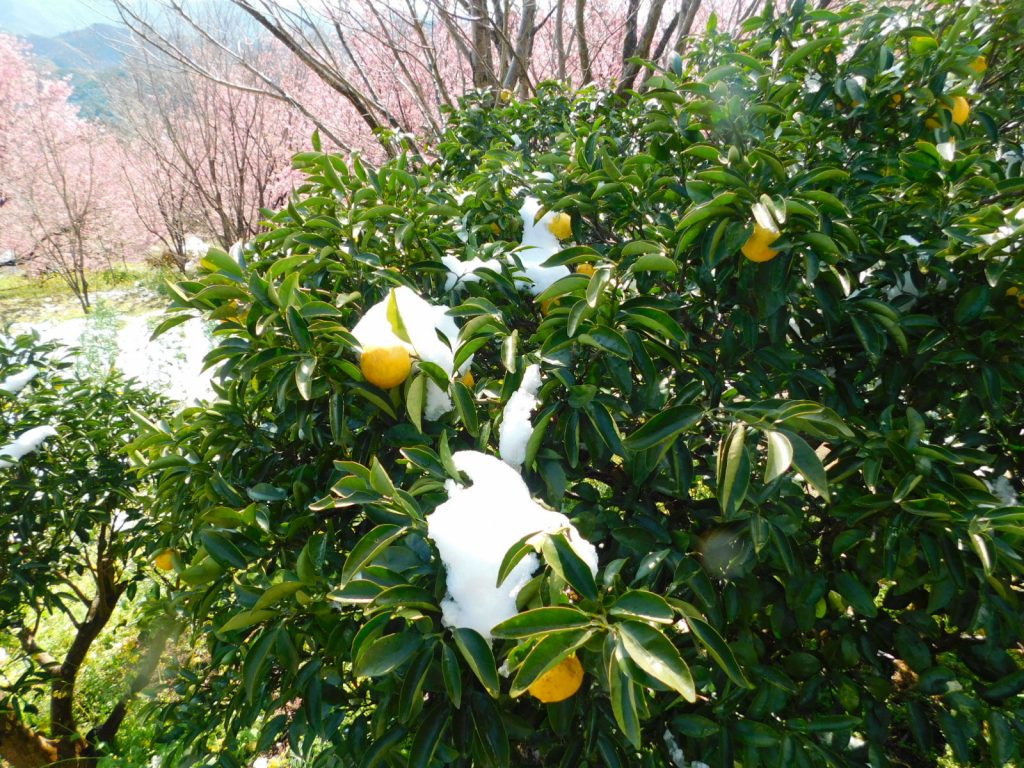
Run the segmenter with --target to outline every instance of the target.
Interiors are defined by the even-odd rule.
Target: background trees
[[[0,647],[4,648],[4,662],[0,667],[0,758],[16,768],[36,767],[56,763],[91,767],[113,743],[133,698],[148,684],[175,623],[156,606],[136,623],[132,639],[111,662],[119,668],[103,705],[90,708],[78,682],[110,627],[112,618],[126,599],[134,598],[153,548],[155,529],[147,512],[147,490],[131,469],[124,447],[137,431],[133,416],[159,418],[164,406],[157,396],[141,391],[115,373],[100,381],[82,379],[67,372],[68,364],[54,360],[55,349],[30,336],[0,337],[0,382],[34,369],[38,371],[19,394],[0,390],[0,451],[26,431],[50,425],[56,433],[18,462],[0,465],[0,627]],[[72,627],[67,645],[55,646],[39,632],[55,615],[63,617]]]
[[[232,765],[244,761],[246,727],[259,727],[258,749],[282,740],[315,765],[763,765],[1011,764],[1021,758],[1021,508],[1022,254],[1019,94],[990,102],[983,83],[1006,83],[1024,32],[1017,3],[970,9],[939,2],[924,8],[766,11],[736,37],[717,30],[646,79],[637,96],[541,85],[535,99],[503,101],[486,90],[466,98],[427,157],[411,148],[377,168],[314,148],[295,157],[307,178],[242,262],[212,250],[199,279],[178,286],[177,315],[215,318],[224,397],[147,433],[140,445],[158,488],[156,514],[179,558],[181,586],[169,593],[191,618],[209,659],[182,670],[176,698],[160,711],[170,759]],[[542,565],[518,595],[519,615],[492,629],[493,641],[440,620],[448,579],[425,522],[461,482],[457,451],[495,452],[509,402],[532,364],[542,376],[522,473],[533,497],[564,513],[601,554],[596,577],[559,533],[511,547],[500,571],[535,553]],[[398,285],[448,307],[459,328],[455,365],[471,360],[471,382],[421,360],[403,385],[384,392],[363,379],[352,327]],[[572,216],[572,240],[546,263],[575,268],[535,298],[522,290],[521,209],[527,193]],[[571,653],[584,664],[584,687],[565,703],[542,706],[522,691]],[[779,231],[776,258],[757,264],[740,255],[756,224]],[[451,285],[442,257],[496,261],[461,286]],[[424,415],[428,381],[448,392],[453,410],[436,421]]]

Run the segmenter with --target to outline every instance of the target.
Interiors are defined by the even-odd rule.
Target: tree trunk
[[[9,713],[0,713],[0,759],[10,764],[11,768],[41,768],[55,763],[59,758],[56,744],[31,730]],[[0,707],[4,703],[0,699]]]
[[[581,84],[586,85],[594,80],[588,42],[586,37],[585,10],[586,0],[575,0],[575,33],[580,60],[581,70]]]

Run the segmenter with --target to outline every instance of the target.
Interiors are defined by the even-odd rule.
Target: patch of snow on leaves
[[[35,366],[30,366],[18,373],[11,375],[0,381],[0,390],[6,392],[11,395],[16,395],[34,378],[38,375],[39,371]]]
[[[454,351],[458,338],[458,328],[446,305],[432,305],[408,287],[399,286],[386,298],[368,310],[351,331],[362,347],[404,347],[408,352],[421,360],[437,365],[451,377],[454,367]],[[434,381],[428,380],[426,390],[426,400],[423,416],[429,420],[436,420],[452,409],[452,399]],[[408,342],[399,336],[388,317],[388,305],[393,295],[399,316],[408,338]],[[467,360],[459,370],[460,375],[469,367],[471,360]]]
[[[539,295],[559,279],[571,274],[567,266],[542,267],[542,263],[562,249],[558,240],[549,228],[557,213],[550,211],[538,220],[537,215],[541,207],[539,199],[527,196],[519,212],[524,226],[521,248],[516,251],[523,266],[524,275],[533,283],[527,288],[533,296]]]
[[[525,370],[522,381],[518,389],[512,394],[503,410],[502,422],[499,428],[499,456],[508,464],[517,470],[521,468],[526,456],[527,444],[533,429],[531,417],[538,404],[537,393],[541,385],[540,368],[535,363]]]
[[[26,455],[38,449],[46,439],[57,435],[56,429],[49,425],[32,428],[22,433],[11,443],[0,447],[0,469],[11,467]]]
[[[509,548],[525,536],[539,532],[554,532],[565,529],[572,548],[596,576],[598,562],[596,549],[581,536],[565,515],[546,509],[534,501],[518,472],[496,457],[474,451],[460,451],[452,455],[456,468],[468,476],[473,485],[465,487],[451,480],[447,484],[448,499],[427,517],[428,535],[435,543],[446,570],[447,594],[441,605],[443,622],[446,626],[472,628],[490,641],[492,627],[516,614],[516,596],[539,566],[539,557],[532,553],[521,560],[500,585],[495,586],[500,565]]]
[[[489,269],[501,273],[501,262],[497,259],[487,259],[473,258],[466,260],[461,260],[455,256],[447,255],[440,259],[448,270],[444,290],[449,291],[457,286],[462,287],[471,282],[479,282],[481,278],[474,273],[480,269]]]

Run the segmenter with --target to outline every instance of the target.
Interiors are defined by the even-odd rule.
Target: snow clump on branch
[[[518,472],[496,457],[474,451],[462,451],[452,454],[457,469],[468,476],[473,485],[465,487],[451,480],[445,485],[449,498],[427,517],[428,536],[435,543],[446,570],[447,594],[441,605],[443,623],[447,626],[474,629],[490,642],[492,627],[517,614],[516,597],[539,566],[539,557],[533,552],[521,560],[499,586],[495,586],[500,566],[508,550],[526,535],[564,531],[574,551],[596,576],[598,561],[596,548],[581,536],[565,515],[544,508],[532,499],[528,488]]]
[[[527,444],[534,428],[530,419],[539,402],[536,396],[541,385],[540,370],[539,366],[535,364],[525,369],[522,381],[518,389],[512,394],[503,410],[502,422],[499,428],[499,454],[504,461],[517,470],[521,468],[526,456]]]
[[[19,373],[11,375],[0,381],[0,390],[12,395],[16,395],[33,379],[39,374],[39,369],[34,366],[30,366]]]
[[[562,249],[558,239],[549,227],[557,214],[551,210],[538,220],[537,216],[541,207],[538,199],[528,195],[519,211],[523,222],[523,237],[521,247],[517,252],[525,275],[532,283],[528,289],[533,296],[538,296],[559,279],[570,274],[570,270],[563,265],[545,267],[541,264]]]
[[[432,305],[408,287],[400,286],[392,290],[389,296],[369,309],[351,331],[363,349],[374,347],[401,347],[420,360],[438,365],[451,378],[454,368],[454,349],[458,341],[458,329],[447,305]],[[452,410],[452,399],[432,380],[428,380],[426,388],[426,400],[423,416],[432,422]],[[388,316],[388,306],[393,296],[400,324],[396,327]],[[471,357],[459,368],[459,374],[465,373],[471,363]]]
[[[12,466],[19,461],[26,455],[38,449],[46,439],[58,435],[57,431],[50,424],[30,429],[22,433],[11,443],[0,447],[0,469],[4,469]]]

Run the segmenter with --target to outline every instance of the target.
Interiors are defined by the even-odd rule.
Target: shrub
[[[83,767],[93,765],[111,746],[135,695],[147,684],[173,625],[158,605],[152,610],[124,610],[147,580],[144,565],[156,534],[145,512],[148,487],[132,469],[124,448],[138,433],[133,417],[159,417],[165,406],[159,397],[137,388],[114,371],[100,381],[75,375],[59,349],[28,334],[16,337],[0,334],[0,567],[0,646],[6,650],[0,668],[0,758],[16,768],[47,765],[59,760]]]
[[[197,313],[219,322],[209,363],[220,365],[220,399],[149,433],[138,446],[158,484],[159,529],[179,557],[178,584],[166,595],[189,616],[206,656],[180,670],[173,701],[160,711],[172,760],[230,766],[282,739],[320,765],[685,765],[781,765],[1005,764],[1020,759],[1021,732],[1020,489],[1024,314],[1012,289],[1022,283],[1019,92],[1011,68],[1023,34],[1020,8],[1008,3],[969,9],[941,1],[918,11],[861,5],[757,18],[737,40],[715,32],[626,102],[592,89],[572,96],[551,85],[535,100],[493,108],[470,98],[430,160],[408,154],[376,170],[315,150],[295,158],[309,179],[240,261],[212,249],[197,280],[180,283],[169,326]],[[535,364],[541,375],[521,473],[535,499],[565,514],[573,525],[511,547],[502,574],[535,551],[541,566],[517,594],[519,613],[484,636],[446,621],[446,571],[428,528],[431,513],[458,494],[460,450],[495,454],[512,397],[531,403],[523,379]],[[447,368],[421,354],[405,384],[385,392],[363,381],[353,329],[370,308],[384,301],[393,333],[413,337],[397,287],[450,307],[459,330]],[[523,225],[517,214],[527,193],[571,216],[573,245],[555,250],[545,264],[576,267],[534,297],[516,283]],[[585,672],[580,692],[545,706],[521,692],[573,653]],[[451,289],[444,257],[499,261]],[[452,399],[452,410],[434,421],[425,416],[432,385]],[[757,264],[740,254],[757,222],[767,260]],[[596,577],[572,540],[576,533],[599,547]],[[975,63],[983,54],[998,101],[981,94]],[[209,734],[260,724],[257,743]],[[964,125],[951,120],[957,95],[971,102]],[[473,383],[458,376],[472,353]]]

